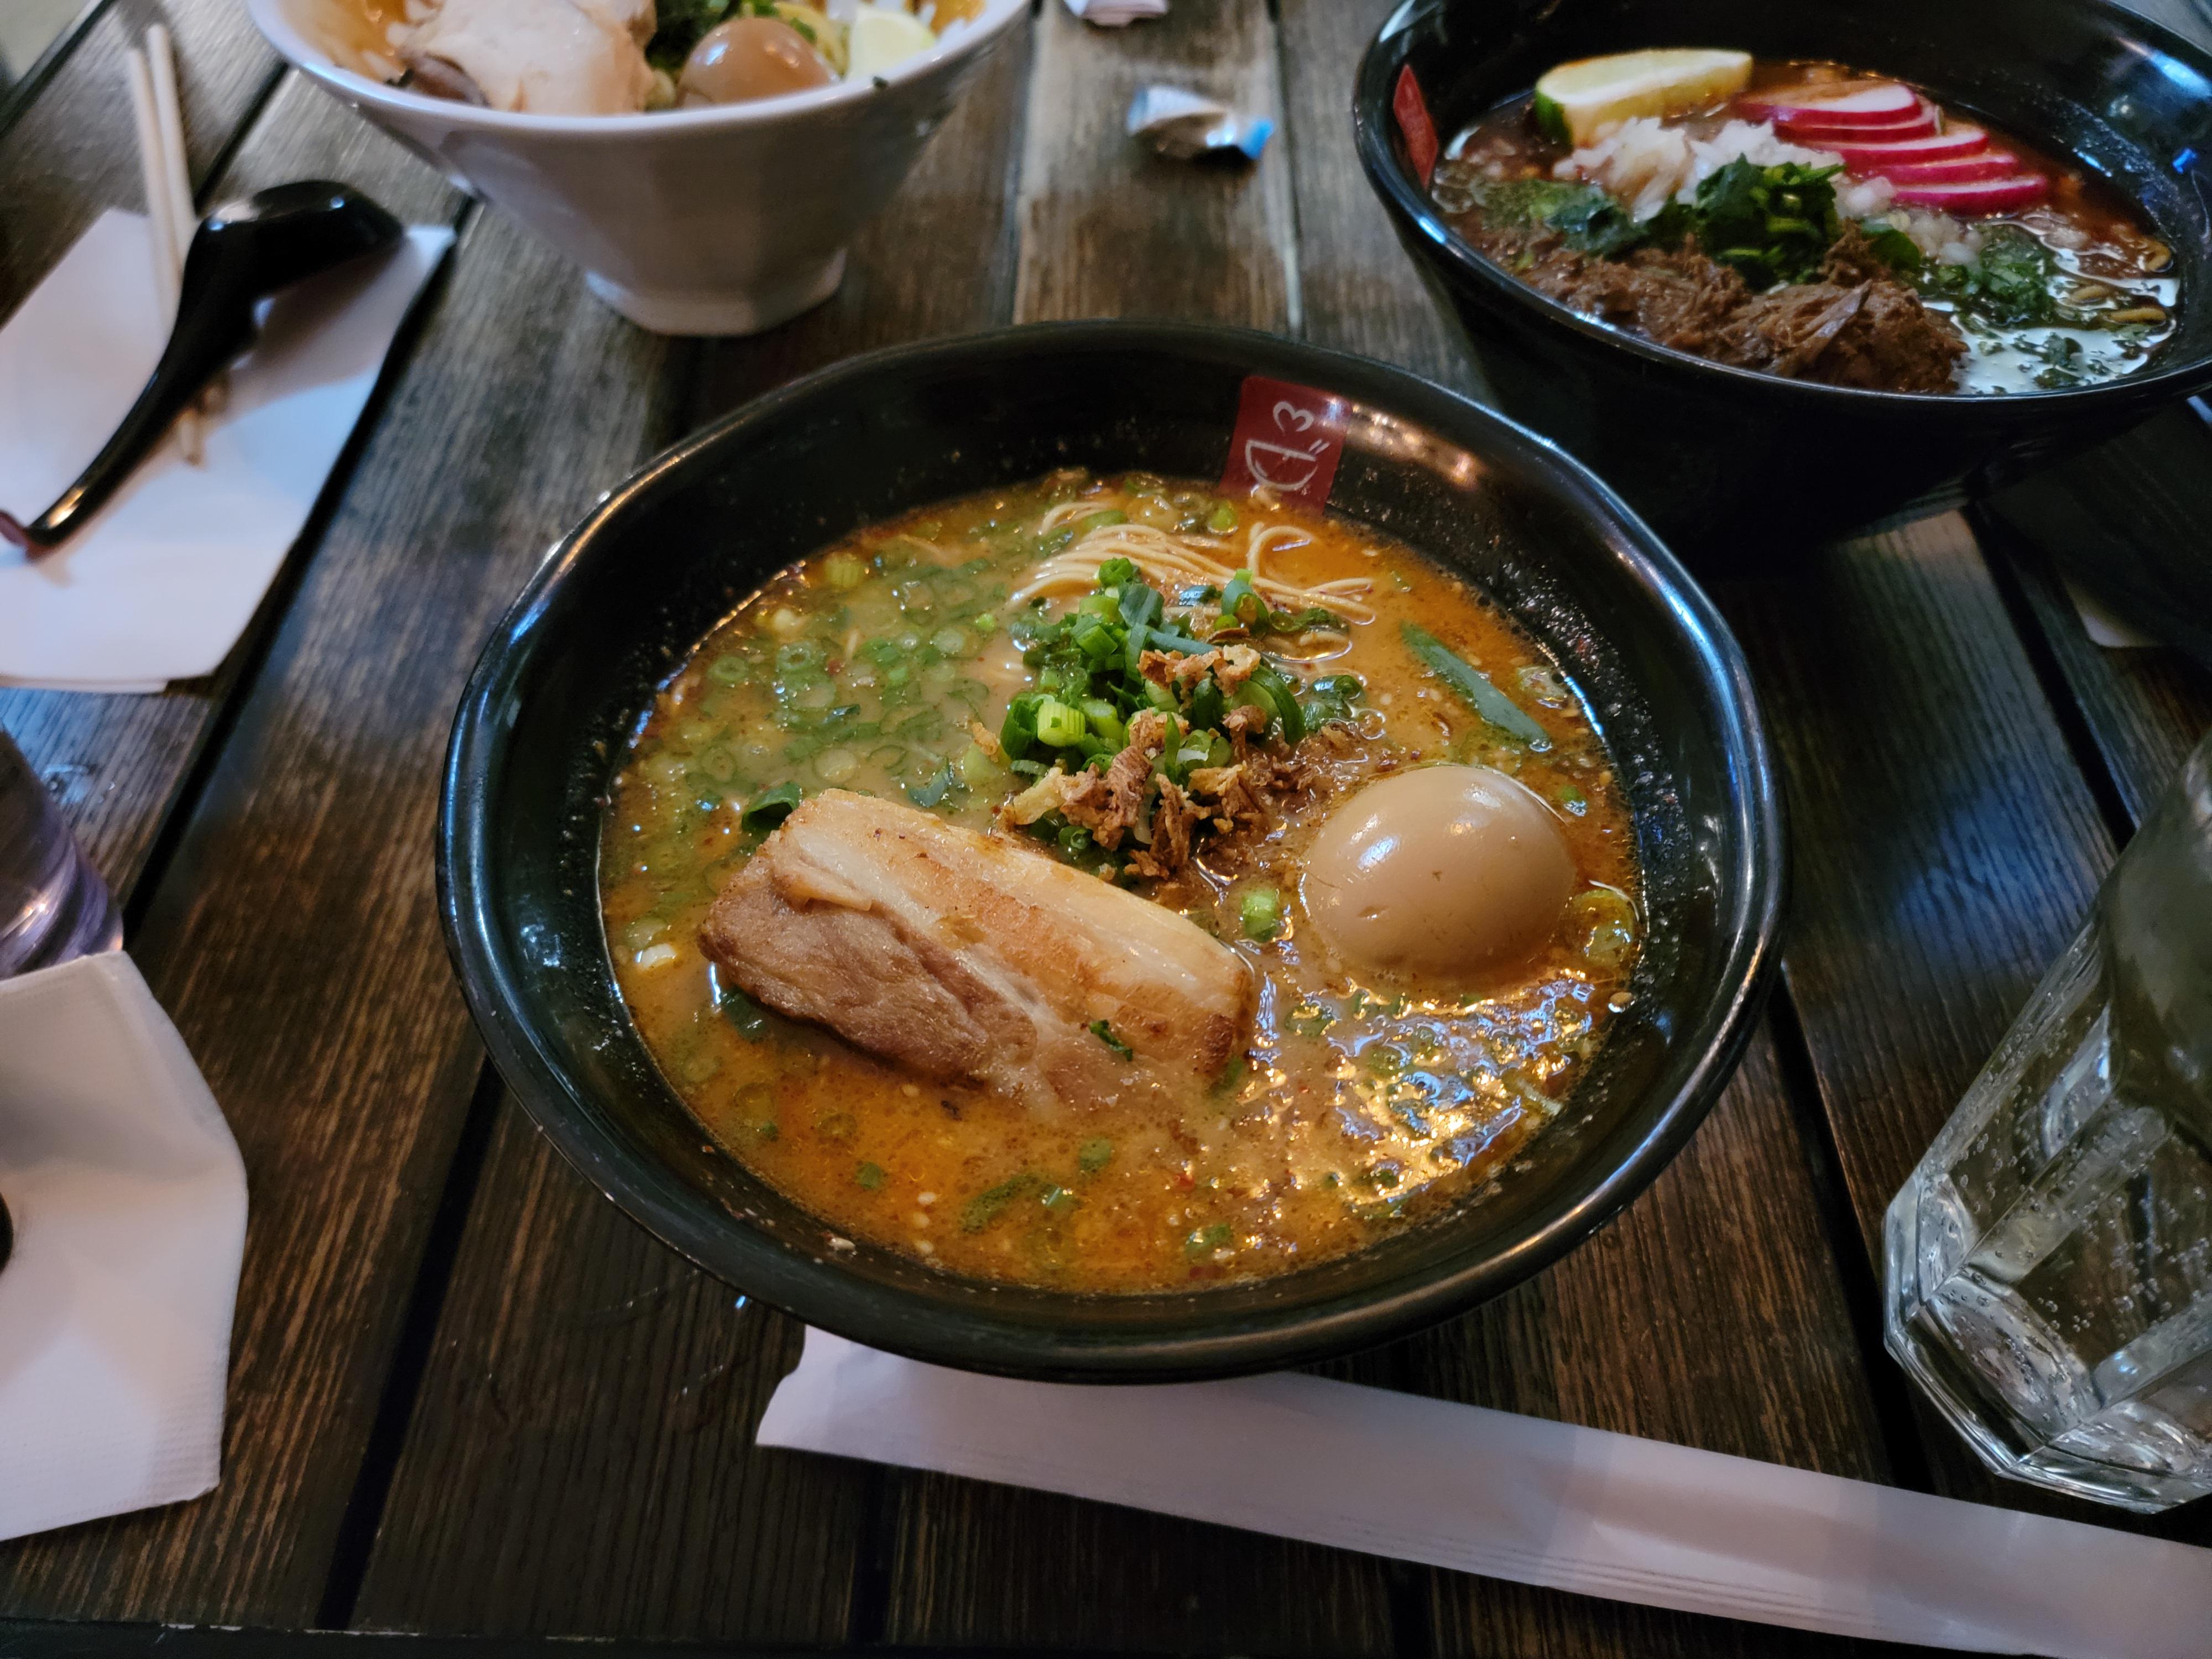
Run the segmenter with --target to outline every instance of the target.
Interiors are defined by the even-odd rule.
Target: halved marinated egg
[[[725,104],[778,96],[832,83],[837,76],[817,51],[787,21],[752,15],[723,22],[702,34],[685,61],[678,83],[678,101],[683,105]]]
[[[1540,798],[1514,779],[1492,768],[1454,764],[1424,767],[1370,782],[1337,808],[1319,830],[1307,855],[1301,893],[1312,926],[1347,969],[1397,979],[1465,984],[1522,961],[1552,937],[1577,881],[1577,872],[1559,823]]]

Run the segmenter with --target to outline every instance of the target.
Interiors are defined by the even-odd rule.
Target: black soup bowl
[[[1755,564],[1773,551],[1868,526],[1928,496],[1944,506],[2024,476],[2043,460],[2115,434],[2212,382],[2212,53],[2104,0],[1834,0],[1815,6],[1771,5],[1759,0],[1409,0],[1384,23],[1358,67],[1353,114],[1360,160],[1403,242],[1448,313],[1462,325],[1502,407],[1589,464],[1693,563]],[[2137,374],[2079,388],[1991,396],[1887,392],[1827,386],[1720,365],[1598,323],[1521,283],[1455,237],[1413,173],[1391,105],[1402,72],[1411,68],[1442,143],[1484,113],[1520,95],[1557,63],[1663,45],[1733,47],[1774,59],[1832,59],[1921,85],[1953,110],[1982,115],[2053,153],[2067,153],[2142,209],[2174,252],[2181,294],[2178,330]]]
[[[439,878],[447,939],[475,1018],[501,1070],[544,1133],[586,1178],[666,1243],[746,1292],[859,1342],[964,1369],[1063,1380],[1175,1379],[1274,1367],[1376,1343],[1490,1297],[1553,1261],[1627,1203],[1681,1147],[1735,1065],[1771,966],[1783,884],[1783,831],[1773,762],[1738,648],[1709,603],[1662,545],[1583,467],[1525,429],[1400,370],[1261,335],[1210,328],[1100,323],[1040,326],[874,353],[794,383],[670,450],[611,494],[543,563],[483,652],[457,714],[439,824]],[[649,1058],[616,989],[597,901],[602,803],[641,712],[701,638],[774,570],[886,515],[1071,466],[1220,477],[1247,376],[1321,389],[1343,400],[1349,428],[1330,504],[1466,574],[1540,641],[1595,710],[1634,810],[1650,921],[1627,1009],[1562,1112],[1501,1187],[1354,1255],[1273,1279],[1121,1297],[993,1285],[953,1276],[889,1249],[841,1237],[710,1143]]]

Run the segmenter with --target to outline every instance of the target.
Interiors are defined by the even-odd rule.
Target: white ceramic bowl
[[[246,0],[252,20],[279,52],[332,94],[583,267],[592,291],[641,327],[667,334],[747,334],[770,327],[827,299],[842,280],[847,243],[899,185],[966,82],[1029,10],[1029,0],[988,0],[981,15],[942,43],[870,82],[844,83],[744,104],[618,116],[544,116],[485,109],[392,88],[344,66],[337,0]]]

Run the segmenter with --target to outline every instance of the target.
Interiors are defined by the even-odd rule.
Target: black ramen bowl
[[[966,1369],[1067,1380],[1173,1379],[1277,1366],[1375,1343],[1490,1297],[1553,1261],[1627,1203],[1685,1144],[1738,1060],[1771,963],[1784,882],[1783,829],[1772,759],[1739,649],[1709,603],[1659,542],[1583,468],[1526,430],[1403,371],[1261,335],[1210,328],[1098,323],[1042,326],[881,352],[851,361],[774,393],[664,454],[612,493],[545,561],[485,649],[456,717],[439,825],[439,877],[447,939],[476,1020],[501,1070],[542,1128],[584,1176],[659,1238],[743,1291],[857,1341]],[[1595,711],[1632,800],[1650,916],[1632,997],[1576,1092],[1500,1188],[1358,1253],[1285,1277],[1161,1294],[1084,1295],[962,1279],[894,1251],[844,1239],[712,1146],[656,1069],[617,994],[596,899],[603,799],[641,711],[697,641],[775,568],[884,516],[1071,465],[1219,478],[1246,378],[1257,374],[1343,398],[1350,426],[1330,503],[1468,575],[1542,642]]]
[[[1382,27],[1360,64],[1353,105],[1357,145],[1370,180],[1429,284],[1462,327],[1501,406],[1595,467],[1693,564],[1756,562],[1774,551],[1870,525],[1918,502],[1948,506],[2023,476],[2045,459],[2115,434],[2212,382],[2212,53],[2105,0],[1851,0],[1791,7],[1753,0],[1409,0]],[[1826,386],[1717,364],[1595,322],[1517,281],[1455,236],[1413,173],[1391,105],[1402,71],[1411,67],[1442,143],[1565,60],[1672,44],[1735,47],[1765,58],[1829,58],[1923,85],[1949,108],[1984,117],[2054,153],[2068,153],[2140,208],[2173,251],[2182,293],[2176,331],[2141,372],[2086,387],[1994,396],[1886,392]]]

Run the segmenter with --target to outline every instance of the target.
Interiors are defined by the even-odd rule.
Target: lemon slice
[[[1594,141],[1601,126],[1641,116],[1664,116],[1687,113],[1735,94],[1747,86],[1753,62],[1748,53],[1724,50],[1680,48],[1643,51],[1575,61],[1551,69],[1535,85],[1534,112],[1540,129],[1553,137],[1581,146]]]
[[[848,32],[848,80],[865,80],[882,74],[910,58],[934,47],[938,40],[928,26],[904,10],[887,5],[865,3],[859,6]]]

